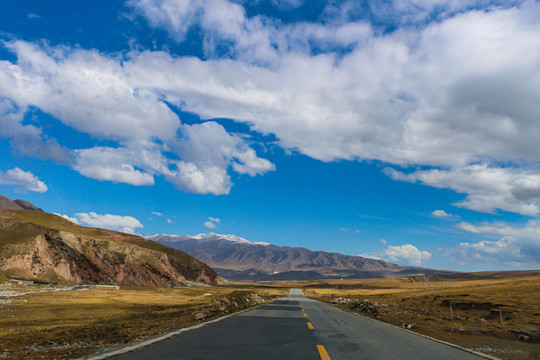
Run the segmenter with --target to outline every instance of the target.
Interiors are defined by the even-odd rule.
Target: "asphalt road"
[[[324,360],[379,359],[412,359],[416,360],[453,359],[478,360],[483,358],[450,346],[353,314],[348,313],[325,304],[306,298],[299,289],[292,289],[288,297],[272,303],[172,337],[166,340],[114,358],[115,359],[188,359],[202,359],[206,360],[219,359],[241,360],[246,359],[320,359]]]

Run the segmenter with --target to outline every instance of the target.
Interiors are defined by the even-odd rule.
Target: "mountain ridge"
[[[301,247],[278,246],[266,243],[257,243],[232,235],[223,235],[212,233],[203,233],[194,236],[184,235],[154,235],[147,238],[167,245],[183,251],[208,264],[221,276],[233,280],[281,280],[315,278],[387,277],[405,275],[420,275],[438,273],[443,273],[444,271],[414,267],[401,266],[382,260],[322,251],[315,251]]]
[[[1,195],[0,196],[0,209],[23,210],[28,210],[39,211],[43,212],[44,211],[31,203],[25,200],[19,199],[13,200]]]

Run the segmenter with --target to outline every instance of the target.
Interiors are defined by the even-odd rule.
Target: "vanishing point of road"
[[[289,296],[271,303],[177,335],[165,340],[114,358],[119,359],[139,360],[184,359],[218,360],[229,359],[241,360],[256,359],[260,360],[289,359],[353,360],[360,359],[413,359],[417,360],[452,359],[477,360],[484,358],[451,346],[358,315],[345,312],[323,303],[305,297],[300,289],[291,289]]]

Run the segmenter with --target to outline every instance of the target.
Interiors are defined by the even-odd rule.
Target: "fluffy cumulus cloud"
[[[0,60],[0,136],[10,139],[11,143],[24,155],[50,159],[70,165],[82,175],[96,179],[138,185],[152,185],[156,175],[165,177],[182,189],[191,192],[221,194],[227,193],[232,185],[228,173],[229,169],[241,174],[257,175],[273,169],[273,164],[259,157],[242,137],[229,133],[218,123],[207,124],[182,125],[179,118],[164,102],[162,91],[167,91],[154,84],[147,87],[137,73],[133,73],[121,61],[121,56],[101,54],[94,50],[74,49],[60,46],[52,48],[45,44],[33,44],[22,41],[3,42],[4,47],[18,57],[16,63]],[[36,107],[77,131],[118,144],[112,147],[96,146],[91,148],[70,150],[59,144],[57,140],[46,136],[37,125],[22,123],[31,106]],[[214,149],[210,155],[201,142]],[[172,158],[163,154],[172,152]]]
[[[130,184],[135,185],[153,185],[154,181],[153,174],[141,169],[146,168],[145,166],[136,168],[136,166],[141,166],[141,158],[139,158],[140,152],[136,152],[123,148],[95,147],[93,148],[77,150],[75,152],[77,160],[73,168],[83,175],[87,177],[99,180],[105,180]],[[143,158],[146,151],[142,152]],[[158,151],[158,158],[160,154]]]
[[[201,193],[228,194],[232,184],[227,169],[230,165],[237,173],[253,176],[274,170],[274,164],[265,159],[259,158],[256,154],[239,135],[228,133],[221,124],[211,121],[200,124],[181,126],[182,137],[170,143],[170,149],[184,160],[177,161],[175,167],[168,175],[169,180],[174,183],[180,188],[190,192]]]
[[[458,223],[455,227],[461,230],[485,236],[502,236],[497,240],[484,240],[474,243],[462,243],[456,248],[450,250],[450,254],[458,263],[464,263],[469,261],[478,262],[491,263],[514,267],[524,265],[533,265],[538,266],[540,263],[540,220],[529,220],[525,225],[520,227],[512,226],[504,222],[488,223],[483,223],[479,225],[474,225],[466,222]]]
[[[335,18],[325,24],[307,22],[287,24],[259,15],[249,17],[240,3],[225,1],[194,1],[189,2],[134,0],[128,3],[153,26],[167,30],[171,37],[181,41],[192,26],[202,28],[206,54],[212,60],[180,59],[163,61],[167,54],[142,53],[133,65],[142,69],[161,60],[172,72],[179,73],[179,69],[191,69],[179,80],[159,80],[170,90],[168,99],[204,117],[227,117],[250,124],[255,131],[275,134],[282,146],[324,161],[339,159],[375,159],[404,166],[413,164],[430,165],[438,169],[396,179],[417,181],[416,176],[423,176],[422,182],[430,186],[448,187],[469,195],[460,205],[479,211],[507,210],[525,214],[538,214],[535,192],[540,186],[534,170],[528,172],[521,167],[510,169],[501,165],[515,160],[528,167],[539,161],[535,134],[540,130],[535,120],[540,112],[540,87],[537,64],[540,59],[539,3],[532,1],[495,2],[481,1],[426,1],[414,0],[370,3],[370,8],[377,17],[398,21],[399,30],[382,35],[365,22],[352,20],[353,7],[350,2],[341,3],[342,13],[325,10]],[[478,184],[490,173],[504,173],[506,181],[501,179],[484,190]],[[231,45],[227,60],[216,58],[215,51],[224,41]],[[155,72],[148,74],[147,82],[160,78]],[[453,177],[461,177],[459,184],[454,185]],[[435,180],[436,176],[448,178]]]
[[[97,214],[93,212],[87,213],[77,213],[75,217],[77,221],[74,222],[94,227],[102,228],[129,233],[135,233],[135,229],[144,227],[143,226],[138,219],[130,216],[126,216],[106,214]],[[72,221],[70,217],[63,216]]]
[[[401,265],[405,265],[420,266],[431,258],[431,253],[424,250],[420,250],[413,245],[409,244],[398,246],[394,246],[390,245],[385,249],[379,252],[372,254],[365,254],[361,255],[361,256],[379,259],[383,259],[387,261],[397,263]],[[380,243],[386,244],[386,241]]]
[[[429,186],[447,187],[467,195],[459,205],[478,211],[506,210],[530,215],[539,213],[539,172],[533,167],[540,161],[537,136],[540,131],[540,80],[538,66],[540,59],[540,3],[533,1],[430,1],[418,0],[369,2],[374,16],[397,25],[393,31],[384,31],[356,16],[354,2],[346,1],[324,8],[322,22],[297,21],[285,23],[265,15],[248,14],[242,2],[223,0],[128,0],[127,5],[151,27],[164,29],[175,42],[182,43],[192,29],[201,35],[204,58],[177,56],[165,51],[133,50],[124,54],[105,54],[97,51],[15,41],[5,42],[3,46],[17,56],[17,61],[0,61],[0,99],[8,125],[0,127],[0,134],[16,144],[29,141],[37,145],[30,152],[69,163],[86,177],[139,185],[152,185],[155,176],[163,176],[182,190],[199,193],[227,194],[232,186],[231,173],[258,175],[275,169],[272,163],[258,156],[248,140],[212,121],[187,125],[168,107],[169,103],[204,119],[229,118],[246,124],[255,132],[274,135],[279,146],[323,161],[373,159],[400,166],[425,165],[433,169],[411,172],[405,170],[391,173],[396,180],[419,181]],[[75,130],[119,144],[108,148],[101,146],[69,151],[20,119],[31,105],[39,108]],[[273,1],[274,6],[292,9],[302,5],[302,1]],[[492,176],[495,182],[484,181]]]
[[[155,92],[135,88],[128,82],[129,74],[125,72],[120,62],[113,57],[104,56],[96,51],[61,47],[51,48],[45,44],[41,45],[18,41],[4,43],[6,49],[16,54],[18,59],[16,65],[6,61],[0,61],[0,92],[3,96],[8,97],[21,106],[33,105],[54,116],[67,125],[94,136],[110,139],[143,141],[149,138],[154,137],[165,140],[173,136],[180,122],[177,116],[160,100]]]
[[[18,191],[29,191],[43,193],[47,191],[48,189],[47,185],[41,181],[33,174],[31,172],[25,171],[17,167],[3,172],[0,171],[0,185],[15,185]]]

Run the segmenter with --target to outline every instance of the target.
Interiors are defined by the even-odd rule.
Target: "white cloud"
[[[389,246],[385,249],[381,251],[374,254],[364,254],[360,256],[373,258],[378,259],[383,259],[390,262],[398,263],[404,265],[421,266],[423,262],[427,261],[431,258],[431,254],[427,251],[418,249],[414,246],[410,244],[407,244],[399,246]]]
[[[440,218],[452,217],[453,215],[446,212],[447,211],[441,210],[433,210],[435,211],[431,212],[431,215],[435,217]]]
[[[208,165],[200,168],[196,165],[192,163],[188,163],[181,161],[176,164],[177,169],[172,175],[167,178],[179,188],[188,192],[203,194],[209,194],[219,195],[228,194],[232,185],[230,178],[225,169],[216,166]]]
[[[189,28],[194,25],[198,19],[201,9],[202,1],[195,0],[179,1],[161,1],[159,2],[151,0],[129,0],[125,3],[142,12],[152,27],[166,27],[170,35],[174,37],[179,41],[184,40]]]
[[[533,265],[540,265],[540,244],[536,243],[525,244],[519,240],[511,236],[506,236],[496,241],[489,241],[485,240],[475,243],[462,243],[456,248],[451,250],[450,254],[456,262],[463,264],[470,262],[477,262],[494,264],[507,266],[516,267],[526,264]]]
[[[322,23],[299,22],[286,25],[260,15],[248,16],[241,3],[223,0],[175,1],[132,0],[127,3],[154,27],[164,28],[176,41],[182,41],[189,30],[196,27],[203,38],[205,59],[173,56],[166,52],[134,51],[127,54],[102,54],[95,51],[13,41],[4,45],[18,57],[18,62],[0,61],[0,96],[16,104],[19,109],[35,106],[59,119],[62,123],[100,139],[116,141],[122,150],[111,151],[115,160],[98,167],[101,150],[83,149],[76,153],[78,170],[93,178],[140,185],[153,183],[155,175],[164,176],[182,190],[199,193],[228,194],[232,185],[229,171],[251,175],[262,174],[275,169],[272,163],[258,157],[246,140],[211,123],[184,126],[165,101],[205,119],[228,118],[248,124],[255,132],[275,135],[280,146],[323,161],[373,159],[403,166],[428,165],[444,169],[439,183],[430,172],[419,172],[408,179],[469,194],[461,206],[480,211],[499,209],[526,214],[538,214],[536,174],[525,173],[539,161],[537,135],[540,131],[540,83],[537,65],[540,61],[540,3],[530,0],[513,6],[493,6],[484,1],[468,2],[409,0],[392,2],[391,15],[419,19],[415,26],[405,26],[384,34],[365,23],[345,17]],[[482,176],[470,175],[454,186],[448,178],[474,172],[477,163],[523,179],[523,184],[497,181],[485,191],[477,186]],[[176,156],[158,161],[158,169],[136,157],[138,149],[165,154],[171,149]],[[10,115],[10,132],[21,133],[20,114]],[[41,136],[31,141],[47,143],[61,153],[62,146]],[[432,22],[425,21],[434,9],[443,9],[443,16]],[[221,59],[219,50],[225,42],[230,51]],[[509,163],[521,164],[510,170],[500,165]],[[426,181],[413,179],[425,173]],[[474,10],[479,3],[484,9]],[[493,170],[481,170],[484,175]]]
[[[119,59],[103,56],[96,51],[64,47],[60,46],[52,48],[22,41],[4,42],[5,47],[17,55],[17,65],[4,61],[0,61],[0,94],[10,98],[18,104],[33,105],[54,116],[68,126],[97,137],[109,139],[144,141],[153,137],[163,140],[173,137],[180,124],[178,117],[160,100],[155,92],[133,87],[129,81],[129,74],[124,70]]]
[[[241,137],[235,134],[229,134],[222,125],[212,121],[208,121],[202,124],[182,125],[181,130],[182,137],[168,143],[168,148],[183,160],[174,162],[177,168],[169,171],[167,178],[179,188],[190,192],[204,194],[208,193],[217,195],[228,194],[232,186],[231,180],[227,170],[229,166],[238,173],[253,176],[274,170],[275,165],[265,159],[259,158]]]
[[[203,226],[209,229],[214,229],[218,226],[216,224],[210,221],[205,221],[203,224]]]
[[[114,215],[108,214],[101,215],[94,212],[90,212],[88,213],[79,213],[75,214],[79,224],[85,224],[93,227],[102,228],[129,233],[135,233],[135,229],[144,227],[136,218],[129,216]]]
[[[491,223],[484,223],[478,226],[466,222],[462,222],[456,225],[458,229],[478,234],[491,234],[509,236],[534,240],[540,242],[540,220],[533,219],[535,220],[529,220],[524,227],[515,227],[503,222]]]
[[[85,176],[96,179],[127,183],[134,185],[154,185],[154,174],[163,175],[179,188],[189,192],[204,194],[209,193],[218,195],[227,194],[232,186],[227,170],[230,165],[237,173],[253,176],[274,170],[274,165],[267,160],[257,157],[255,151],[249,147],[243,139],[237,135],[227,133],[223,126],[215,122],[206,122],[202,124],[181,125],[182,138],[174,139],[166,143],[165,149],[177,155],[183,161],[173,161],[166,158],[156,144],[130,148],[122,147],[117,148],[103,147],[97,147],[75,151],[77,160],[73,168]],[[170,164],[176,164],[171,169]]]
[[[83,175],[87,177],[99,180],[105,180],[130,184],[133,185],[154,185],[154,179],[153,174],[136,169],[133,165],[143,165],[139,162],[140,158],[132,151],[124,148],[93,147],[95,148],[75,150],[77,161],[73,168]],[[137,155],[142,155],[138,151]]]
[[[475,262],[479,262],[510,266],[519,266],[525,264],[529,264],[536,265],[540,264],[540,220],[534,219],[528,221],[524,226],[520,227],[512,226],[504,222],[488,223],[483,223],[479,225],[475,225],[465,222],[460,223],[455,226],[458,229],[477,234],[499,235],[503,237],[495,241],[483,240],[476,243],[461,243],[456,249],[450,249],[450,254],[457,263]]]
[[[30,172],[24,171],[17,167],[13,168],[4,172],[0,172],[0,185],[15,185],[19,191],[30,191],[42,193],[46,192],[48,189],[47,185]]]
[[[23,154],[53,159],[57,161],[70,164],[82,175],[99,180],[119,182],[135,185],[153,185],[155,175],[164,176],[186,191],[201,193],[227,194],[232,184],[226,170],[231,169],[239,173],[254,176],[274,169],[274,164],[258,157],[241,136],[228,133],[222,126],[214,122],[191,125],[181,125],[178,117],[163,101],[163,92],[168,92],[157,84],[146,84],[140,79],[145,75],[128,68],[129,58],[122,63],[121,56],[100,54],[95,51],[26,43],[21,40],[4,43],[6,48],[18,56],[17,63],[13,64],[7,61],[0,61],[0,116],[6,120],[0,123],[0,136],[10,138]],[[30,106],[35,106],[57,118],[64,124],[98,139],[107,139],[118,143],[117,147],[96,146],[91,148],[71,151],[58,144],[56,140],[47,138],[40,129],[32,125],[22,125],[22,119]],[[167,157],[170,151],[174,153],[173,160]]]
[[[478,211],[491,213],[498,209],[519,213],[525,215],[535,215],[540,213],[540,170],[535,168],[530,169],[513,167],[491,167],[485,164],[473,165],[443,170],[436,169],[417,171],[407,174],[388,168],[384,171],[395,180],[414,182],[418,181],[428,185],[440,188],[449,188],[459,193],[467,193],[466,199],[453,205],[455,205]]]
[[[536,73],[535,59],[540,59],[537,41],[531,39],[530,34],[540,30],[529,20],[531,12],[539,12],[540,6],[528,2],[520,8],[494,9],[490,12],[469,12],[420,29],[409,29],[382,36],[375,37],[368,31],[350,53],[338,58],[331,52],[313,56],[296,46],[288,47],[268,68],[245,63],[243,59],[202,61],[190,59],[162,62],[173,74],[187,68],[182,81],[165,79],[154,71],[146,74],[148,83],[157,82],[171,90],[166,94],[172,102],[182,104],[184,108],[208,118],[223,116],[247,122],[257,131],[276,134],[283,147],[297,150],[312,157],[327,161],[338,159],[376,159],[397,164],[423,164],[441,166],[463,166],[488,156],[503,161],[515,159],[537,159],[532,119],[537,111],[539,84],[530,76]],[[163,55],[144,53],[138,59],[136,66],[165,59]],[[502,57],[499,49],[510,49]],[[336,42],[336,35],[330,35],[328,40]]]
[[[172,224],[175,222],[168,218],[166,219],[167,223]]]
[[[31,156],[43,159],[50,159],[62,163],[68,164],[73,162],[74,158],[68,149],[58,144],[56,140],[48,138],[42,133],[42,130],[32,124],[22,125],[25,113],[28,109],[24,106],[17,105],[13,100],[3,97],[0,91],[0,129],[0,136],[11,140],[11,143],[20,154],[26,156]]]
[[[221,222],[219,218],[209,217],[208,216],[208,221],[203,222],[203,226],[207,227],[209,229],[215,229]]]
[[[155,211],[152,211],[151,213],[156,216],[160,216],[159,217],[163,216],[163,214],[159,212]]]
[[[79,220],[78,219],[74,217],[70,217],[67,215],[60,214],[58,213],[54,213],[54,215],[57,215],[63,217],[63,218],[76,224],[79,224]]]
[[[387,242],[384,238],[380,238],[379,241],[380,243],[384,245],[385,244],[387,244]]]
[[[240,136],[233,134],[229,134],[222,125],[212,121],[209,121],[201,124],[189,125],[183,125],[181,129],[182,137],[175,142],[170,144],[172,150],[176,152],[184,161],[190,162],[199,166],[211,165],[226,169],[230,164],[236,172],[248,174],[252,176],[274,170],[275,166],[267,160],[258,158],[254,150],[250,148]]]

